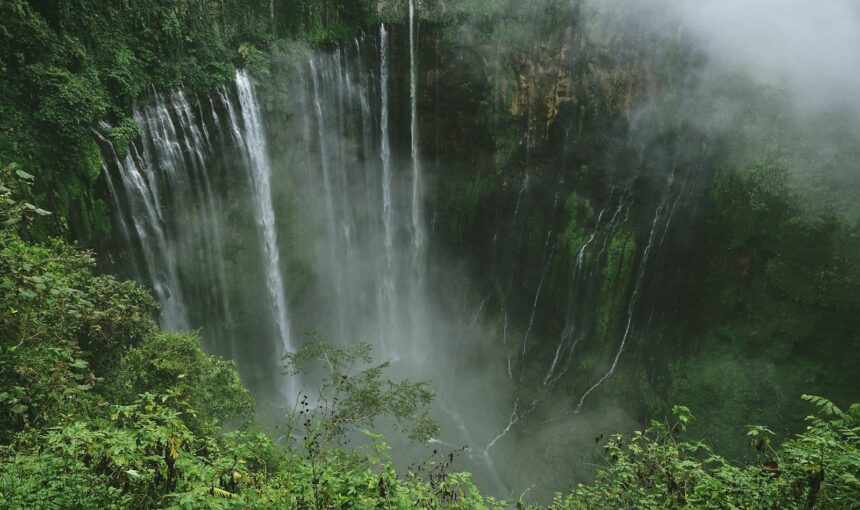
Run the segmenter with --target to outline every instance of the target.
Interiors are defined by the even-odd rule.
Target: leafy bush
[[[97,277],[92,274],[94,262],[90,253],[77,251],[60,241],[38,244],[27,243],[19,235],[15,227],[29,227],[37,216],[45,216],[47,212],[13,197],[27,192],[33,176],[10,165],[2,173],[0,216],[5,226],[0,232],[0,345],[0,388],[4,388],[0,400],[4,405],[0,411],[0,440],[8,439],[7,434],[26,428],[54,424],[62,414],[80,410],[89,400],[87,394],[96,380],[92,370],[99,372],[117,361],[125,348],[138,342],[153,332],[155,327],[151,317],[155,310],[154,299],[135,284],[119,282],[109,277]]]
[[[600,470],[593,484],[579,486],[567,496],[557,495],[550,509],[592,509],[613,508],[662,509],[681,508],[722,509],[727,508],[750,509],[796,508],[847,509],[860,507],[860,411],[860,404],[853,404],[847,413],[829,401],[819,397],[803,396],[817,407],[818,414],[807,418],[809,425],[805,432],[785,442],[777,450],[771,447],[772,432],[766,427],[748,426],[748,437],[761,458],[757,465],[735,466],[701,442],[680,441],[679,436],[693,418],[686,406],[674,406],[674,420],[668,423],[653,422],[644,432],[637,432],[629,439],[619,435],[611,436],[605,447],[606,467]]]
[[[131,403],[137,395],[148,392],[157,394],[176,393],[179,398],[170,402],[182,403],[183,407],[177,409],[190,429],[197,433],[215,433],[221,425],[246,426],[253,421],[254,405],[250,395],[239,379],[234,362],[202,353],[198,336],[182,334],[159,334],[150,336],[139,346],[129,350],[116,367],[105,393],[112,396],[114,401]]]

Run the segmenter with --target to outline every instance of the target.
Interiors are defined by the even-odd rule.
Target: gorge
[[[428,450],[448,452],[455,470],[467,470],[483,493],[512,501],[549,502],[555,493],[593,480],[612,443],[607,436],[664,420],[682,403],[698,417],[688,432],[731,460],[756,463],[764,451],[747,448],[744,425],[768,422],[778,438],[803,431],[804,394],[824,395],[845,408],[857,400],[860,240],[856,200],[860,185],[860,108],[847,92],[857,77],[830,66],[859,55],[845,42],[860,34],[860,13],[846,4],[814,10],[818,20],[843,18],[831,40],[803,39],[808,47],[789,63],[784,42],[813,32],[781,30],[804,16],[796,1],[784,13],[729,27],[740,6],[693,8],[678,1],[414,1],[311,2],[263,2],[241,17],[229,4],[167,9],[190,28],[127,96],[109,92],[117,106],[99,109],[80,129],[82,173],[35,171],[35,191],[61,220],[45,219],[45,238],[62,233],[81,246],[95,249],[98,271],[149,289],[159,305],[158,324],[165,333],[198,333],[205,352],[232,361],[256,402],[256,423],[276,439],[289,442],[283,418],[315,398],[325,373],[284,374],[284,357],[320,340],[348,349],[366,343],[395,380],[425,381],[436,396],[430,412],[441,427],[425,444],[414,444],[395,423],[372,423],[392,445],[394,464],[402,473],[424,463]],[[208,37],[232,43],[229,61],[188,50]],[[51,8],[19,0],[15,19],[46,18],[32,26],[51,26]],[[27,69],[23,50],[5,41],[3,69]],[[39,162],[25,150],[2,141],[2,161]],[[39,130],[54,118],[37,112],[31,147],[48,147]],[[822,98],[808,89],[815,72],[830,79]],[[7,131],[26,132],[27,122],[11,115]],[[103,72],[108,87],[129,78]],[[56,28],[71,33],[75,14]],[[771,30],[773,39],[762,43],[759,30]],[[14,98],[29,98],[23,84]]]

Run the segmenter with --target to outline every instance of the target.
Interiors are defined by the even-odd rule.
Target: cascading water
[[[384,267],[381,275],[382,287],[378,293],[381,297],[381,310],[384,315],[381,324],[392,321],[399,314],[395,309],[396,303],[394,296],[396,286],[393,277],[394,242],[393,238],[394,223],[392,201],[392,181],[391,152],[389,130],[389,105],[388,92],[389,80],[388,57],[388,34],[384,24],[380,24],[380,108],[381,112],[380,125],[380,153],[382,169],[382,220],[384,228]]]
[[[522,343],[522,359],[524,363],[529,344],[529,338],[532,332],[539,302],[541,295],[555,252],[555,243],[551,244],[552,232],[550,231],[547,235],[545,243],[545,251],[548,250],[547,262],[544,269],[541,274],[537,289],[535,294],[534,301],[527,328]]]
[[[637,303],[639,297],[642,289],[642,285],[647,269],[649,256],[654,245],[655,235],[662,212],[666,205],[665,201],[657,207],[649,235],[647,244],[642,255],[637,273],[633,290],[629,300],[626,322],[623,335],[620,342],[619,347],[613,359],[610,367],[603,376],[584,392],[577,404],[574,412],[578,413],[581,409],[587,397],[609,378],[613,375],[617,367],[619,360],[632,333],[633,321]]]
[[[308,183],[308,193],[319,193],[322,205],[314,207],[318,214],[314,221],[325,235],[314,240],[320,255],[312,264],[323,291],[325,306],[333,309],[339,326],[322,332],[327,339],[343,343],[367,340],[374,342],[382,359],[418,361],[428,355],[428,348],[414,339],[423,333],[420,311],[422,296],[417,269],[423,271],[423,241],[416,252],[415,233],[424,236],[423,216],[415,208],[423,209],[423,200],[416,201],[415,184],[417,157],[410,157],[410,172],[395,158],[390,132],[391,118],[390,49],[388,29],[382,24],[377,38],[363,37],[331,53],[322,53],[312,56],[305,67],[309,83],[299,84],[299,106],[307,135],[304,149],[303,181]]]
[[[666,199],[656,212],[647,241],[640,249],[631,283],[618,291],[626,301],[625,330],[596,338],[595,318],[610,250],[618,236],[636,236],[630,217],[633,192],[612,190],[573,248],[568,246],[560,220],[568,184],[542,167],[528,133],[525,138],[526,163],[521,182],[512,182],[504,220],[495,226],[492,247],[494,285],[475,296],[474,304],[458,296],[454,305],[438,303],[444,284],[426,279],[429,266],[439,275],[449,268],[428,256],[424,179],[419,148],[417,30],[414,1],[409,1],[408,94],[396,86],[406,70],[397,68],[398,31],[384,26],[330,52],[317,52],[300,58],[296,80],[280,85],[289,115],[267,116],[247,72],[237,72],[234,88],[221,88],[215,101],[193,101],[181,90],[164,97],[155,92],[153,103],[136,111],[142,135],[125,158],[106,167],[119,215],[116,223],[138,258],[138,277],[152,286],[162,304],[164,325],[177,331],[200,327],[211,349],[235,358],[246,380],[281,403],[296,391],[280,375],[279,359],[301,342],[291,331],[316,331],[323,340],[343,345],[367,340],[377,347],[376,356],[412,376],[433,378],[453,429],[436,440],[456,445],[465,440],[486,475],[503,492],[509,485],[508,474],[494,456],[510,455],[526,425],[560,407],[553,392],[571,377],[582,396],[569,407],[578,412],[591,394],[614,374],[634,332],[650,258],[665,237],[677,202]],[[613,341],[610,358],[589,371],[583,370],[577,355],[600,340]],[[555,191],[549,229],[532,229],[545,189]],[[465,391],[461,382],[468,374],[499,393],[487,402],[478,389]],[[489,361],[477,369],[466,360],[477,352]],[[396,131],[398,119],[404,121],[409,111],[409,133]],[[568,281],[555,281],[562,272]]]
[[[409,0],[409,52],[410,72],[411,154],[413,175],[412,188],[412,204],[411,208],[413,260],[418,280],[417,285],[421,285],[425,272],[424,254],[426,239],[425,225],[423,219],[423,194],[424,190],[422,169],[420,160],[417,107],[418,94],[417,89],[416,33],[415,0]]]
[[[627,220],[631,204],[628,191],[622,191],[617,194],[618,204],[608,221],[604,222],[607,209],[603,209],[598,215],[593,231],[577,253],[568,292],[564,324],[560,335],[560,339],[549,368],[543,379],[542,385],[551,388],[562,379],[571,367],[577,345],[591,333],[592,317],[597,312],[592,308],[598,298],[597,292],[601,284],[601,274],[599,270],[605,262],[605,255],[610,244],[618,233],[620,228]],[[587,258],[589,247],[598,246],[591,256]],[[617,195],[613,190],[611,196]]]
[[[112,203],[115,211],[121,211],[124,202],[120,199],[118,188],[114,183],[114,179],[111,175],[110,166],[111,162],[117,168],[121,168],[122,166],[113,143],[103,136],[97,130],[91,130],[101,145],[108,149],[110,157],[106,159],[101,169],[102,173],[105,177]],[[119,228],[122,240],[127,246],[131,246],[132,240],[131,232],[127,220],[123,214],[119,214],[115,217]],[[141,278],[142,273],[135,256],[130,259],[131,265],[132,275],[137,278]],[[106,123],[102,128],[111,128]]]
[[[266,287],[271,301],[272,311],[280,341],[280,352],[281,356],[293,351],[290,334],[284,285],[280,265],[280,255],[275,224],[275,216],[271,186],[272,168],[260,118],[259,107],[250,78],[246,71],[238,71],[236,77],[236,84],[245,131],[244,136],[253,191],[252,201],[255,206],[255,212],[262,240],[266,272]],[[291,379],[283,378],[285,382]]]
[[[569,303],[566,315],[565,321],[560,340],[556,349],[550,366],[542,382],[545,387],[555,380],[554,375],[564,350],[569,350],[571,357],[575,346],[575,342],[571,345],[568,343],[575,333],[576,328],[573,310],[575,305]],[[586,251],[594,241],[602,225],[602,220],[606,210],[604,208],[598,215],[595,227],[588,239],[582,246],[577,254],[570,286],[568,301],[572,301],[572,295],[577,286],[583,267]]]
[[[104,169],[116,209],[115,222],[127,243],[133,275],[150,286],[161,304],[161,324],[169,331],[189,331],[199,327],[209,350],[236,358],[252,386],[261,388],[274,380],[280,381],[276,391],[283,395],[293,392],[284,378],[272,378],[284,353],[292,351],[286,296],[282,275],[271,189],[271,169],[254,89],[246,72],[236,75],[236,95],[240,106],[238,113],[226,88],[219,92],[221,103],[199,101],[195,109],[182,89],[166,94],[152,90],[151,101],[135,109],[134,117],[140,128],[140,137],[129,146],[127,155],[120,161],[112,145],[99,134],[107,162]],[[258,281],[269,295],[261,308],[271,310],[252,321],[237,322],[233,298],[242,296],[241,288],[254,289]],[[251,230],[236,224],[235,189],[247,189],[254,218]],[[227,254],[228,244],[235,259],[238,245],[259,257],[260,263],[244,262],[241,275],[229,270],[236,264]],[[247,349],[246,338],[261,336],[270,339],[258,342],[254,349]],[[243,173],[223,172],[238,160]],[[255,241],[245,244],[242,232],[250,232]]]

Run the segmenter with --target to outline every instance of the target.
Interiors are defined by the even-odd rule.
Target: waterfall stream
[[[396,284],[393,278],[394,272],[393,262],[394,258],[394,223],[392,199],[392,173],[391,152],[389,130],[389,101],[388,97],[389,77],[388,50],[388,35],[384,23],[380,27],[380,108],[381,112],[380,127],[380,154],[382,169],[382,220],[384,228],[384,265],[381,276],[382,286],[379,293],[381,300],[382,324],[386,330],[390,329],[391,323],[399,316],[399,312],[396,308],[397,302],[395,298]]]
[[[492,456],[509,455],[534,417],[563,408],[578,413],[588,398],[614,374],[634,334],[651,255],[664,240],[679,199],[664,198],[655,213],[647,239],[636,253],[635,273],[622,298],[627,303],[622,334],[605,333],[613,352],[597,365],[598,374],[580,369],[579,353],[594,347],[596,312],[613,243],[620,235],[635,236],[630,218],[634,194],[627,188],[613,188],[590,215],[574,247],[567,246],[560,221],[571,183],[538,167],[528,131],[525,138],[526,164],[511,181],[503,219],[492,229],[493,284],[474,297],[450,295],[470,283],[435,281],[426,275],[459,275],[435,251],[425,209],[439,190],[424,187],[437,179],[435,166],[427,164],[427,181],[421,164],[417,19],[414,0],[409,0],[408,65],[404,33],[384,25],[330,51],[307,52],[296,59],[292,81],[255,85],[247,71],[237,71],[234,83],[201,100],[184,90],[156,91],[134,113],[141,132],[122,160],[104,136],[100,141],[108,161],[104,169],[115,209],[114,221],[129,250],[132,275],[152,288],[162,307],[162,325],[173,332],[200,329],[209,350],[235,359],[246,382],[279,406],[296,396],[300,384],[281,376],[281,358],[305,342],[295,332],[314,331],[321,339],[344,346],[367,341],[376,348],[375,356],[410,377],[430,379],[439,388],[440,406],[457,436],[445,435],[440,444],[466,442],[499,490],[508,488],[507,473]],[[532,229],[541,193],[552,192],[549,229]],[[554,392],[568,377],[577,379],[579,400],[559,405]],[[469,365],[477,355],[483,360],[478,368]],[[409,131],[396,129],[408,117]],[[464,376],[479,382],[467,389]],[[499,392],[490,400],[479,392]]]
[[[409,0],[409,21],[410,103],[411,124],[410,128],[412,171],[412,201],[411,208],[413,262],[417,276],[417,285],[420,286],[424,278],[425,272],[424,254],[426,239],[425,225],[423,219],[423,196],[424,190],[423,177],[420,159],[417,104],[418,103],[416,41],[417,21],[415,15],[415,0]]]
[[[279,339],[279,358],[293,350],[291,339],[284,285],[281,270],[279,249],[275,225],[275,213],[273,204],[271,187],[272,169],[259,112],[259,106],[249,75],[244,71],[239,71],[236,76],[236,84],[244,127],[244,137],[253,192],[251,200],[255,207],[255,213],[265,256],[266,286],[271,301],[272,313],[277,328]],[[281,378],[286,382],[291,378]],[[231,115],[234,122],[235,116]]]

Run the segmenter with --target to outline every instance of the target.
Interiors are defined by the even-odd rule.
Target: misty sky
[[[634,6],[649,11],[642,19],[665,20],[669,18],[679,21],[686,35],[699,41],[718,65],[738,66],[762,84],[783,86],[802,110],[816,110],[833,107],[852,109],[860,117],[860,0],[631,0],[591,0],[597,10],[612,5]]]

